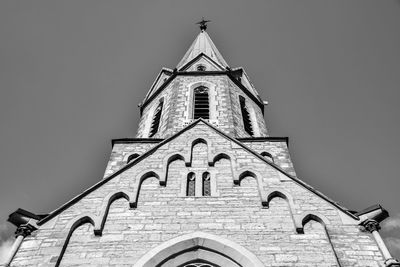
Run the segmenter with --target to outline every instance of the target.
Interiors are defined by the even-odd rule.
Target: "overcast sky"
[[[204,1],[173,0],[119,1],[29,1],[1,0],[0,5],[0,241],[0,258],[14,229],[6,220],[9,213],[20,207],[36,213],[49,213],[102,178],[111,148],[111,138],[135,137],[139,115],[138,106],[162,66],[174,68],[198,33],[198,27],[194,24],[204,16],[211,21],[208,32],[230,67],[243,66],[263,99],[270,103],[266,108],[265,116],[271,136],[289,136],[291,153],[298,177],[351,210],[360,210],[377,203],[383,204],[393,217],[382,232],[393,254],[400,258],[400,179],[399,175],[400,97],[400,1],[339,0],[335,1],[281,1]]]

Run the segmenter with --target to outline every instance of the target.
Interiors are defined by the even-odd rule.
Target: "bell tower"
[[[141,117],[137,137],[142,138],[150,137],[163,138],[170,136],[200,118],[204,120],[233,137],[265,137],[269,135],[263,118],[264,104],[243,68],[237,68],[231,69],[216,47],[206,31],[207,27],[204,20],[200,25],[200,31],[194,41],[174,70],[165,68],[161,70],[141,105]]]

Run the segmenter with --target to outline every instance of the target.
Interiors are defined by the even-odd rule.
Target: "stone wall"
[[[262,112],[259,106],[240,89],[225,75],[219,75],[215,76],[209,75],[207,76],[178,76],[156,97],[144,108],[139,124],[137,137],[145,138],[148,137],[149,127],[152,121],[153,111],[157,106],[162,97],[164,100],[161,123],[158,132],[153,138],[165,138],[170,136],[193,122],[192,113],[193,108],[192,103],[193,99],[192,90],[197,85],[203,85],[210,88],[210,123],[231,136],[240,137],[250,137],[244,130],[242,115],[240,110],[239,95],[243,96],[246,100],[246,102],[253,115],[252,120],[253,127],[258,128],[257,135],[263,137],[268,135]]]
[[[168,142],[159,144],[146,158],[139,158],[130,164],[125,171],[114,177],[104,180],[74,201],[57,211],[23,242],[11,266],[54,266],[57,262],[62,266],[131,266],[152,249],[183,235],[201,232],[224,238],[243,247],[258,258],[264,266],[383,266],[383,259],[371,235],[359,229],[357,220],[322,197],[312,192],[255,154],[203,123],[199,122]],[[191,170],[200,173],[207,171],[211,174],[213,193],[208,197],[185,197],[187,175]],[[284,154],[285,148],[282,144],[268,143],[262,149],[269,147],[275,155]],[[118,161],[125,152],[124,144],[113,147],[122,154],[113,158]],[[252,142],[249,146],[262,147]],[[222,243],[221,252],[225,249]]]

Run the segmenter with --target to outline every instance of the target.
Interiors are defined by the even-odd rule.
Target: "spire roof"
[[[195,58],[200,54],[204,54],[223,67],[223,68],[228,67],[228,65],[214,44],[210,37],[205,30],[201,30],[201,31],[196,38],[177,66],[177,69],[179,69]]]

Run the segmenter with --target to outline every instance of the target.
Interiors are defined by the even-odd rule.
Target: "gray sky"
[[[266,120],[271,136],[289,136],[291,154],[299,177],[322,192],[350,209],[359,210],[380,202],[394,217],[383,232],[393,253],[400,259],[399,151],[400,79],[400,1],[338,1],[284,1],[239,1],[235,0],[219,1],[156,0],[138,1],[28,1],[2,0],[0,5],[0,242],[6,242],[14,229],[6,221],[8,214],[20,207],[36,213],[48,213],[101,179],[109,156],[112,138],[135,137],[139,113],[137,108],[162,66],[174,68],[198,33],[198,28],[193,24],[204,16],[211,21],[208,32],[230,67],[243,66],[262,97],[271,103],[266,108]]]

